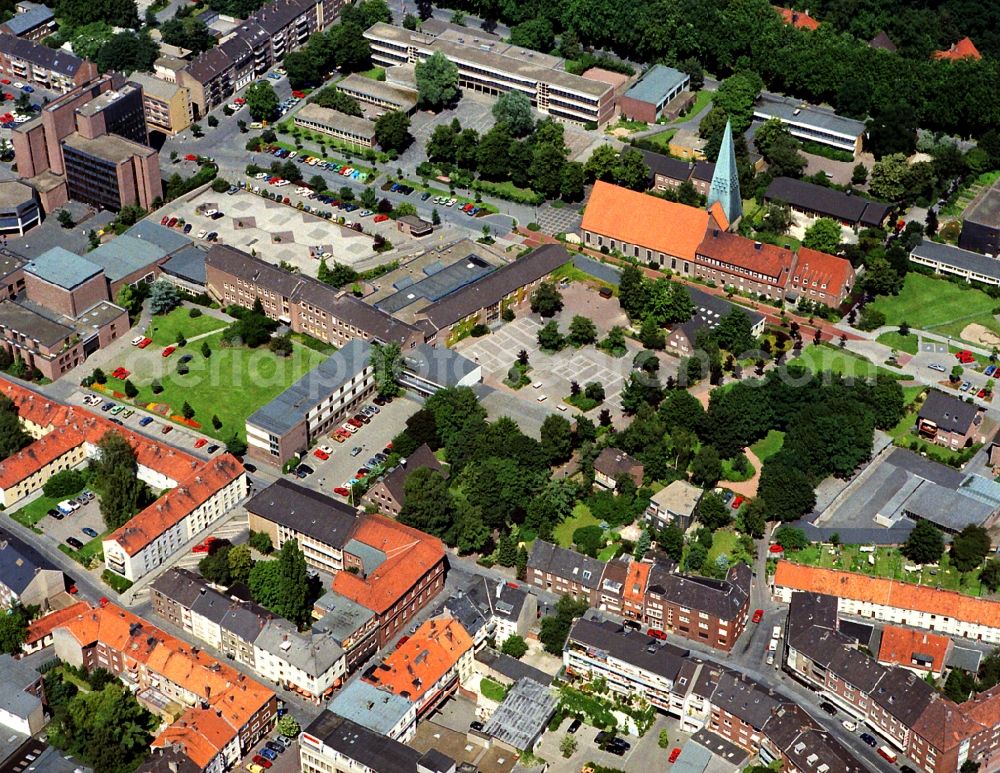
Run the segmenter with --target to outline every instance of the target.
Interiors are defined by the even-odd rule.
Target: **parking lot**
[[[380,408],[380,412],[354,434],[351,439],[339,444],[328,436],[321,439],[317,446],[329,445],[335,452],[326,460],[321,460],[311,452],[303,462],[315,471],[301,480],[301,484],[320,491],[328,495],[335,496],[333,489],[354,478],[357,471],[374,454],[381,451],[404,426],[406,419],[421,408],[419,402],[409,397],[397,397],[390,403]],[[355,455],[351,453],[354,448],[362,449]]]
[[[275,759],[271,761],[271,767],[267,769],[267,773],[297,773],[300,769],[300,756],[297,742],[293,742],[290,748],[282,752],[276,754]],[[262,749],[266,748],[266,742],[277,737],[278,732],[272,732],[270,738],[259,741],[240,763],[236,766],[235,770],[248,771],[255,755],[260,755]]]
[[[618,733],[617,737],[624,739],[631,746],[622,757],[599,749],[596,740],[599,729],[584,723],[572,737],[577,741],[577,749],[568,759],[563,757],[558,745],[567,734],[572,718],[565,718],[558,731],[544,733],[535,755],[551,762],[549,770],[555,773],[574,773],[582,769],[584,763],[591,761],[612,769],[635,771],[658,771],[667,769],[667,755],[674,746],[682,746],[684,738],[678,738],[677,722],[658,715],[654,724],[642,738]],[[661,749],[657,743],[660,729],[667,729],[672,745],[667,749]]]
[[[73,537],[85,544],[95,538],[83,532],[84,528],[92,529],[97,535],[103,534],[106,529],[100,512],[99,501],[95,496],[91,501],[83,505],[77,510],[61,519],[57,519],[49,515],[44,516],[37,524],[55,544],[66,544],[66,538]]]

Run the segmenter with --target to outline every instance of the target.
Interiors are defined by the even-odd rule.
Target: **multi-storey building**
[[[742,674],[692,656],[688,651],[612,623],[583,618],[575,622],[569,634],[563,655],[565,671],[570,678],[602,678],[613,692],[626,696],[642,696],[659,711],[678,718],[683,732],[694,732],[706,728],[755,756],[765,765],[779,759],[790,766],[784,769],[830,773],[860,773],[864,769],[854,757],[802,711],[790,717],[798,709],[772,691]]]
[[[98,205],[114,211],[129,205],[137,205],[147,210],[154,209],[153,202],[163,194],[157,152],[151,148],[115,135],[107,135],[92,140],[76,132],[62,141],[62,150],[66,172],[67,191],[70,198]]]
[[[600,586],[605,567],[604,563],[598,560],[539,539],[534,542],[527,564],[527,581],[532,585],[558,595],[568,595],[579,601],[584,600],[591,604]]]
[[[939,445],[954,449],[962,449],[977,442],[982,443],[986,440],[983,428],[985,409],[936,389],[931,389],[918,413],[916,426],[919,433]]]
[[[441,472],[443,468],[441,464],[427,445],[423,444],[416,451],[400,462],[398,467],[382,477],[368,489],[364,497],[364,501],[373,505],[386,515],[397,518],[405,501],[405,483],[412,472],[423,467]]]
[[[312,33],[329,27],[334,22],[344,0],[275,0],[256,11],[217,46],[202,53],[184,67],[176,71],[175,81],[189,90],[196,118],[202,117],[209,111],[229,99],[234,93],[262,75],[288,53],[304,45]]]
[[[47,612],[54,597],[66,590],[67,580],[62,571],[33,547],[7,531],[0,531],[0,608],[6,610],[17,604],[27,607],[36,606]]]
[[[789,249],[759,242],[715,228],[710,228],[697,249],[693,275],[706,281],[724,287],[735,287],[739,292],[779,299],[784,297],[787,284],[790,279],[795,256]]]
[[[495,39],[478,38],[475,33],[461,34],[450,31],[437,35],[409,30],[379,22],[364,32],[371,47],[372,61],[382,66],[420,63],[439,51],[458,67],[460,87],[493,95],[498,95],[514,90],[523,92],[538,110],[559,119],[581,124],[604,124],[613,117],[615,109],[615,90],[610,84],[570,74],[564,70],[562,60],[537,52],[503,43]]]
[[[329,711],[323,711],[299,736],[300,761],[302,773],[380,773],[387,770],[396,773],[447,773],[455,769],[455,761],[433,749],[423,754],[390,737],[378,733],[361,724]]]
[[[837,308],[846,300],[854,286],[856,277],[854,268],[848,260],[805,247],[800,247],[786,289],[785,298],[796,303],[802,300],[823,304],[831,308]]]
[[[914,584],[843,571],[805,566],[783,560],[778,562],[772,581],[772,594],[787,604],[796,590],[837,597],[839,613],[937,632],[992,644],[1000,644],[1000,602]]]
[[[110,133],[143,145],[148,144],[148,134],[145,122],[142,87],[135,83],[126,83],[120,87],[104,91],[100,95],[75,109],[77,131],[86,138],[95,139]]]
[[[144,114],[147,131],[151,133],[155,131],[172,136],[185,129],[194,122],[190,90],[176,83],[171,83],[144,73],[133,73],[130,77],[130,81],[139,85],[142,89]]]
[[[5,32],[0,32],[0,71],[5,77],[50,89],[57,92],[65,93],[97,77],[98,73],[95,63],[74,56],[61,49],[54,49],[29,39],[14,36]]]
[[[990,256],[944,243],[940,243],[925,239],[910,252],[910,261],[916,264],[929,267],[936,273],[962,277],[967,281],[1000,286],[1000,261]]]
[[[88,671],[99,668],[111,671],[131,689],[141,703],[164,718],[169,725],[151,742],[153,747],[178,746],[200,770],[219,773],[234,766],[262,738],[267,737],[274,727],[277,712],[276,697],[272,691],[203,651],[171,636],[142,619],[112,603],[85,611],[59,624],[52,632],[55,654],[61,660]]]
[[[336,89],[352,97],[359,102],[381,111],[396,111],[408,114],[415,109],[418,99],[418,92],[414,89],[373,79],[357,74],[351,74],[336,83]]]
[[[485,646],[487,639],[492,639],[496,648],[501,648],[506,639],[514,635],[525,637],[538,618],[536,597],[518,584],[504,581],[491,581],[486,578],[478,577],[446,600],[436,614],[446,614],[457,620],[472,638],[477,650]]]
[[[38,42],[55,33],[57,28],[55,17],[52,11],[44,5],[31,2],[19,2],[17,6],[15,15],[0,25],[0,31],[27,40]]]
[[[20,181],[14,180],[0,182],[0,235],[12,235],[23,236],[25,232],[41,222],[41,209],[36,192],[32,187]]]
[[[458,689],[459,684],[468,680],[472,673],[474,660],[474,650],[472,638],[458,622],[450,618],[432,618],[419,627],[409,639],[387,655],[378,667],[367,672],[364,679],[410,701],[415,705],[417,717],[428,714]]]
[[[133,582],[155,570],[172,557],[187,541],[214,524],[245,498],[248,492],[248,481],[244,469],[235,457],[226,454],[199,466],[196,474],[190,475],[103,540],[105,563],[110,570]]]
[[[334,575],[331,591],[334,598],[346,598],[374,612],[378,621],[378,646],[383,646],[405,628],[414,615],[434,598],[444,585],[445,553],[443,544],[436,538],[377,514],[358,515],[355,510],[342,503],[284,480],[280,480],[246,502],[250,529],[267,532],[277,548],[293,538],[297,541],[307,563],[319,570]]]
[[[356,338],[306,374],[273,400],[250,415],[246,421],[248,451],[251,458],[280,468],[297,453],[304,454],[314,442],[353,415],[361,404],[372,396],[375,390],[374,369],[370,361],[371,346]]]
[[[404,352],[424,340],[420,331],[365,303],[348,292],[327,285],[314,278],[291,273],[239,250],[216,244],[206,255],[206,287],[209,294],[225,305],[235,304],[249,308],[259,299],[267,316],[289,325],[295,332],[302,332],[341,348],[354,338],[382,343],[399,343]]]
[[[855,158],[861,153],[865,129],[865,122],[841,116],[829,109],[812,106],[795,99],[774,93],[762,92],[753,106],[753,117],[759,121],[777,120],[795,137],[806,142],[812,142],[851,153]]]
[[[804,223],[823,217],[836,220],[843,226],[855,229],[871,227],[880,228],[886,224],[892,211],[891,205],[870,200],[858,195],[787,177],[778,177],[773,180],[765,193],[764,199],[766,203],[787,204],[793,213],[802,216]]]

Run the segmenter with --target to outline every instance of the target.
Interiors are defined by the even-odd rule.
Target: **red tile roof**
[[[168,529],[178,523],[207,501],[218,492],[245,474],[241,464],[231,454],[225,454],[208,461],[197,469],[176,487],[167,491],[155,502],[140,512],[124,525],[107,537],[106,541],[116,541],[126,553],[133,556]]]
[[[0,489],[11,488],[84,443],[83,436],[77,431],[63,427],[57,427],[41,438],[33,442],[15,454],[0,462]]]
[[[355,540],[385,553],[386,559],[365,577],[344,571],[338,572],[331,587],[333,591],[347,597],[376,612],[382,613],[389,609],[427,574],[433,567],[444,559],[444,545],[439,539],[378,514],[363,515],[353,536]]]
[[[966,711],[967,703],[960,706],[943,696],[935,696],[913,724],[912,731],[931,744],[939,753],[947,751],[959,745],[965,740],[986,729]]]
[[[625,582],[623,586],[623,599],[628,602],[641,605],[644,599],[651,567],[651,564],[638,561],[633,561],[629,564]]]
[[[199,705],[186,710],[176,724],[176,729],[168,728],[153,741],[152,746],[166,746],[179,741],[195,763],[205,766],[214,756],[213,749],[225,747],[261,709],[275,702],[275,695],[271,690],[203,651],[169,635],[145,620],[113,604],[104,607],[86,608],[78,615],[55,626],[66,630],[84,648],[100,643],[123,654],[125,660],[141,663],[150,674],[157,675],[198,697]]]
[[[454,618],[434,618],[426,622],[401,646],[387,656],[380,667],[374,670],[371,678],[374,683],[385,687],[392,692],[416,702],[446,674],[457,665],[462,656],[473,647],[473,641],[462,625]]]
[[[939,59],[955,61],[968,58],[976,60],[981,60],[982,56],[974,44],[969,37],[964,37],[946,50],[941,50],[934,52],[934,58]]]
[[[784,22],[793,26],[798,29],[815,30],[820,26],[819,22],[813,18],[806,12],[783,7],[775,7],[775,11],[779,14]]]
[[[30,645],[40,641],[52,633],[54,629],[89,610],[90,606],[87,602],[79,601],[67,607],[50,613],[30,623],[25,644]]]
[[[774,586],[823,594],[897,608],[908,609],[1000,629],[1000,602],[966,595],[957,592],[843,571],[813,567],[782,560],[777,565],[773,582]]]
[[[919,655],[932,660],[928,670],[938,673],[942,671],[952,641],[946,636],[890,625],[886,625],[883,631],[877,660],[882,663],[907,667],[923,668],[913,663],[913,655]]]
[[[725,266],[717,266],[704,259],[710,259],[768,277],[775,283],[783,287],[787,281],[794,261],[794,254],[786,248],[754,241],[745,237],[718,229],[709,229],[698,247],[696,262],[709,267],[726,270]]]
[[[694,260],[696,248],[703,238],[710,221],[707,211],[599,181],[594,186],[581,223],[583,230],[683,259]]]
[[[827,288],[822,291],[835,296],[843,295],[854,284],[855,274],[854,268],[848,260],[802,246],[798,252],[793,273],[793,285],[804,288],[812,287],[815,282],[818,289]],[[794,280],[797,275],[798,281]]]

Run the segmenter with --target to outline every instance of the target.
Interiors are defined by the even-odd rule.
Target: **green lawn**
[[[384,68],[376,66],[369,70],[358,73],[358,74],[371,79],[380,81],[384,81],[386,76],[386,72]]]
[[[204,433],[222,440],[235,433],[245,438],[245,420],[251,413],[271,400],[304,374],[326,359],[327,355],[294,343],[292,356],[285,358],[277,357],[264,346],[254,351],[243,347],[226,349],[220,345],[221,332],[203,339],[211,348],[210,358],[201,355],[201,341],[181,349],[168,361],[174,370],[160,380],[164,390],[155,396],[151,388],[152,376],[134,372],[130,378],[140,391],[135,401],[139,405],[164,404],[169,407],[169,413],[179,414],[185,400],[195,409],[194,420],[200,422]],[[193,355],[187,375],[177,375],[175,368],[181,353]],[[122,392],[123,383],[109,377],[108,387]],[[210,424],[213,414],[221,418],[222,426],[218,431]],[[163,411],[150,408],[152,412],[164,415]]]
[[[917,399],[924,391],[925,387],[921,385],[904,387],[903,386],[904,400],[904,405],[908,406],[914,403]]]
[[[811,565],[857,572],[868,575],[906,581],[943,589],[958,591],[975,596],[982,595],[983,589],[978,579],[978,572],[971,572],[964,575],[950,566],[947,551],[943,556],[938,567],[925,567],[917,571],[908,572],[904,569],[910,563],[900,552],[898,548],[879,547],[872,553],[862,553],[856,545],[833,547],[829,545],[814,544],[803,550],[788,553],[789,560]],[[869,560],[869,556],[874,556],[874,565]]]
[[[703,89],[697,93],[694,103],[686,114],[678,118],[674,123],[683,122],[696,115],[707,105],[711,102],[714,95],[714,92]]]
[[[1000,335],[1000,325],[991,313],[1000,303],[980,290],[961,286],[946,280],[912,272],[907,274],[902,291],[897,296],[880,296],[872,302],[871,307],[885,314],[887,325],[897,325],[905,321],[912,327],[932,331],[942,335],[960,337],[963,329],[970,323],[979,323]]]
[[[9,513],[11,518],[25,526],[30,527],[34,527],[47,513],[49,509],[55,508],[56,504],[66,497],[52,498],[43,495],[15,511]]]
[[[903,336],[897,330],[880,334],[877,338],[878,342],[904,353],[916,354],[918,345],[918,336],[914,334]]]
[[[677,130],[668,130],[644,137],[642,140],[649,143],[657,148],[665,154],[669,152],[669,144]]]
[[[480,691],[483,696],[498,703],[503,701],[507,693],[507,688],[495,681],[487,677],[482,677],[480,684]]]
[[[571,517],[560,523],[553,531],[553,537],[557,544],[565,548],[572,548],[573,544],[572,535],[576,529],[592,525],[599,525],[599,521],[592,515],[588,506],[580,502],[574,507]]]
[[[748,462],[748,467],[746,472],[740,472],[736,470],[732,460],[728,459],[722,461],[723,481],[738,482],[749,480],[756,473],[752,463]]]
[[[227,326],[227,323],[214,317],[203,314],[194,318],[190,317],[190,309],[181,307],[165,315],[153,317],[150,325],[144,334],[153,340],[154,345],[165,347],[176,342],[180,332],[189,340],[198,335],[219,330]]]
[[[110,533],[110,529],[85,543],[82,549],[78,551],[73,549],[66,544],[60,543],[58,548],[86,568],[90,568],[94,562],[103,560],[103,547],[102,540]]]
[[[762,462],[777,453],[782,448],[785,434],[781,431],[777,430],[770,430],[766,437],[753,444],[750,449]]]
[[[887,375],[893,378],[908,380],[909,377],[895,371],[878,366],[866,359],[848,351],[835,348],[825,345],[808,345],[802,351],[801,355],[791,362],[802,364],[814,372],[831,372],[837,375],[858,378],[870,378],[878,374]]]

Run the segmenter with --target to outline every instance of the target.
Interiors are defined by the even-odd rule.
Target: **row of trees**
[[[477,173],[482,179],[494,182],[509,181],[519,187],[532,189],[549,198],[561,196],[569,201],[582,198],[586,176],[584,164],[567,161],[568,152],[565,143],[563,125],[549,119],[534,124],[529,99],[519,92],[511,92],[500,97],[494,105],[493,112],[498,122],[482,136],[475,129],[463,128],[457,118],[448,124],[439,124],[434,130],[426,145],[426,153],[431,162],[447,169],[454,167],[470,175]]]

